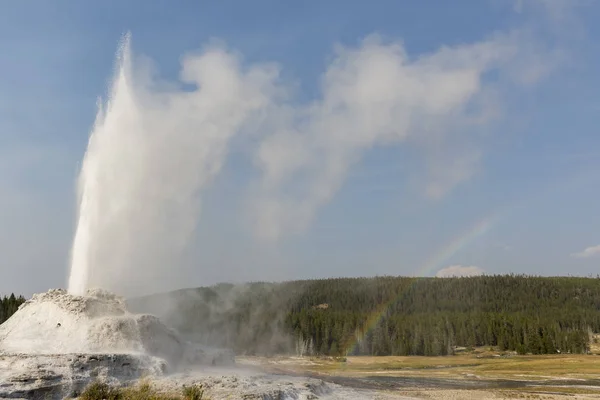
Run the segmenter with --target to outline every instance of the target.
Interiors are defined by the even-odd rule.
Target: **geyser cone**
[[[214,363],[212,356],[219,356],[221,361],[227,360],[221,353],[209,355],[206,351],[183,340],[172,330],[166,326],[155,316],[144,314],[132,314],[127,311],[122,299],[108,292],[99,290],[89,290],[85,296],[76,296],[61,290],[50,290],[49,292],[35,295],[21,306],[15,314],[0,326],[0,353],[27,354],[88,354],[92,353],[145,355],[163,359],[173,368],[186,364]]]

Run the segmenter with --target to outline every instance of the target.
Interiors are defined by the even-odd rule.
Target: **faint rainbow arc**
[[[409,284],[405,289],[400,291],[389,300],[381,304],[369,317],[363,326],[363,329],[358,332],[350,339],[348,343],[342,345],[343,354],[349,354],[380,321],[387,312],[390,306],[396,302],[422,275],[430,274],[433,270],[437,269],[459,251],[467,246],[477,238],[482,236],[490,230],[500,219],[504,212],[496,212],[478,221],[453,239],[424,263],[413,275],[414,280],[413,284]]]

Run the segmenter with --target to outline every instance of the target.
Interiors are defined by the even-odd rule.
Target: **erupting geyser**
[[[219,171],[224,161],[229,140],[262,109],[268,105],[270,89],[275,73],[267,68],[257,67],[242,70],[236,57],[221,48],[209,47],[200,55],[191,55],[183,58],[180,79],[188,85],[195,86],[195,90],[181,90],[175,85],[154,82],[144,68],[133,69],[129,47],[129,37],[125,36],[119,49],[115,76],[106,103],[100,105],[82,165],[78,185],[78,219],[73,245],[68,292],[82,295],[89,288],[98,287],[128,296],[166,289],[164,285],[175,275],[179,257],[196,225],[200,191]]]
[[[22,392],[29,398],[34,393],[60,397],[100,376],[120,382],[198,364],[228,364],[234,361],[232,352],[200,347],[183,340],[154,316],[128,313],[122,298],[109,292],[131,295],[157,289],[173,271],[177,259],[196,223],[199,190],[219,171],[224,158],[228,140],[244,122],[250,112],[262,106],[260,86],[265,82],[264,75],[239,72],[236,58],[217,48],[183,61],[182,80],[199,87],[194,91],[159,91],[142,72],[134,78],[129,49],[129,37],[125,36],[119,50],[117,66],[108,101],[100,107],[84,158],[78,184],[79,205],[77,226],[73,244],[68,290],[54,290],[34,296],[0,327],[0,397],[13,397]]]
[[[103,266],[105,270],[117,270],[131,262],[131,255],[124,251],[131,241],[135,222],[138,217],[134,213],[132,201],[137,201],[140,208],[147,207],[135,194],[141,194],[141,187],[144,183],[143,168],[148,149],[143,140],[143,127],[132,82],[129,46],[129,38],[125,37],[119,49],[116,75],[113,82],[109,99],[104,109],[100,104],[93,131],[90,136],[78,183],[79,207],[77,225],[72,250],[71,268],[68,285],[69,293],[83,296],[92,279],[107,289],[109,282],[98,282],[98,273],[95,277],[92,270],[101,263],[110,263]],[[114,258],[106,251],[108,246],[113,247]]]
[[[76,395],[91,381],[99,379],[116,384],[130,383],[147,374],[156,377],[168,372],[180,372],[199,365],[227,365],[235,362],[232,351],[206,348],[187,342],[154,316],[129,313],[120,295],[133,296],[168,289],[173,286],[172,277],[177,275],[180,256],[196,226],[201,191],[219,172],[225,160],[229,141],[237,133],[259,126],[280,90],[276,84],[278,70],[271,65],[258,65],[243,69],[236,56],[219,47],[208,47],[200,54],[192,54],[183,58],[180,79],[186,86],[185,91],[176,85],[153,80],[148,68],[133,67],[127,35],[119,48],[115,73],[107,100],[100,104],[82,164],[78,182],[78,216],[72,251],[68,291],[54,290],[36,295],[0,326],[0,398],[60,399]],[[212,380],[207,376],[214,398],[311,398],[330,393],[324,382],[301,380],[290,381],[263,376]],[[169,375],[167,382],[180,387],[178,379],[197,379],[184,374]],[[341,392],[340,398],[358,398]]]

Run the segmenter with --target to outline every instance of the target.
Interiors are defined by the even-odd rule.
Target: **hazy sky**
[[[267,62],[277,72],[276,89],[261,126],[253,134],[241,133],[230,140],[224,165],[214,180],[203,188],[199,224],[183,261],[165,267],[169,277],[148,287],[148,292],[231,281],[339,276],[504,273],[596,275],[600,260],[600,75],[600,2],[567,0],[421,1],[417,2],[279,1],[99,1],[1,1],[0,29],[0,293],[19,292],[27,295],[53,287],[65,287],[75,220],[75,181],[95,116],[97,97],[106,95],[119,39],[128,31],[132,34],[132,50],[139,65],[153,64],[153,82],[185,92],[190,84],[180,81],[182,60],[202,53],[210,43],[237,55],[241,69]]]

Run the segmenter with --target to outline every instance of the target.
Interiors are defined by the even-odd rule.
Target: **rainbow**
[[[353,338],[348,343],[341,345],[342,354],[351,354],[367,334],[375,328],[387,312],[391,305],[395,303],[405,292],[410,287],[422,277],[427,276],[431,276],[433,272],[439,270],[453,256],[460,250],[465,248],[476,239],[486,234],[498,221],[503,212],[496,212],[478,221],[453,239],[424,263],[413,275],[414,279],[413,283],[408,285],[404,291],[401,291],[387,301],[381,304],[369,317],[363,326],[362,331],[357,331]]]

